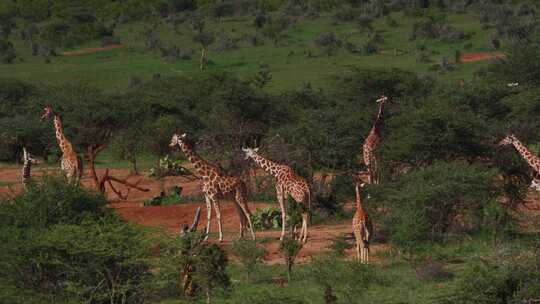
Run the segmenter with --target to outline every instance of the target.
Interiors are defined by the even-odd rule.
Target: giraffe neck
[[[67,139],[64,134],[61,120],[59,116],[55,114],[54,119],[54,124],[56,137],[60,148],[64,154],[72,150],[72,148],[71,144]]]
[[[276,163],[257,154],[253,155],[253,160],[266,172],[274,176],[276,178],[279,172],[279,168],[283,166],[281,165]]]
[[[373,126],[373,130],[378,133],[380,128],[382,124],[382,119],[384,108],[385,102],[383,101],[381,101],[379,105],[379,109]]]
[[[515,139],[512,143],[516,149],[527,162],[536,172],[540,172],[540,159],[536,156],[523,144],[517,139]]]
[[[205,160],[196,153],[194,151],[188,144],[182,141],[179,141],[179,145],[181,149],[188,159],[194,166],[196,170],[200,175],[204,175],[208,173],[208,171],[214,171],[218,172],[217,168],[211,165]]]
[[[363,210],[363,208],[361,198],[361,194],[359,185],[356,185],[355,189],[356,195],[356,210]]]

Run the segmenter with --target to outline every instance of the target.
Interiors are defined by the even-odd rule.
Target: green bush
[[[452,294],[444,299],[444,303],[462,303],[466,304],[473,303],[497,304],[516,303],[526,303],[532,299],[536,299],[540,296],[539,281],[537,273],[540,265],[537,253],[527,257],[522,256],[517,259],[507,256],[497,256],[490,259],[476,261],[474,265],[468,268],[463,276],[458,282],[455,289]],[[516,252],[512,252],[514,256],[519,254]]]
[[[362,295],[371,285],[383,283],[373,267],[361,263],[342,261],[332,256],[324,256],[315,259],[307,267],[303,275],[310,281],[320,287],[326,297],[334,293],[338,300],[343,298],[345,303],[355,303],[355,299]]]
[[[387,206],[388,210],[383,219],[389,232],[390,240],[395,244],[405,249],[417,248],[420,241],[441,241],[451,233],[478,229],[481,225],[484,215],[482,211],[498,196],[494,183],[497,171],[478,164],[471,164],[461,161],[452,162],[437,162],[432,165],[422,169],[415,170],[403,176],[398,180],[380,187],[371,187],[370,193],[378,204]]]
[[[258,246],[256,242],[252,240],[245,239],[241,239],[234,242],[231,248],[235,256],[237,256],[244,267],[246,271],[247,279],[249,282],[256,270],[257,270],[257,266],[262,263],[263,259],[267,253],[264,247]]]
[[[104,208],[107,202],[104,196],[91,192],[71,183],[66,183],[64,178],[56,177],[46,177],[42,180],[31,185],[29,189],[21,194],[0,204],[0,211],[3,215],[0,219],[1,226],[11,226],[22,229],[25,228],[47,228],[57,224],[69,224],[76,225],[81,223],[86,220],[95,220],[110,212]]]
[[[255,229],[264,230],[273,229],[277,229],[281,227],[281,212],[279,208],[271,207],[265,208],[260,208],[255,211],[251,216],[252,223]]]
[[[179,176],[189,174],[188,170],[182,166],[182,161],[173,159],[167,155],[160,159],[158,165],[151,168],[150,171],[150,177],[160,178],[168,176]]]
[[[151,258],[150,235],[139,228],[125,222],[112,212],[105,209],[105,198],[72,184],[67,183],[61,178],[46,177],[41,181],[31,186],[26,192],[0,203],[0,277],[7,280],[6,284],[13,286],[18,290],[37,294],[54,302],[72,301],[94,303],[141,303],[148,294],[147,286],[151,280]]]
[[[11,64],[16,58],[15,48],[11,42],[5,39],[0,39],[0,63],[7,64]]]
[[[295,263],[296,259],[302,248],[303,244],[297,240],[287,237],[283,239],[280,245],[280,249],[279,249],[283,256],[284,261],[286,266],[287,274],[290,281],[292,269]]]

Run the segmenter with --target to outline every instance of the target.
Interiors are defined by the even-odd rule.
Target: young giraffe
[[[44,113],[40,119],[47,119],[54,115],[55,134],[60,148],[62,152],[61,164],[61,168],[67,178],[70,182],[74,181],[78,182],[83,174],[83,167],[81,158],[78,156],[69,140],[66,137],[64,133],[62,124],[61,119],[58,114],[54,113],[50,106],[46,106],[44,109]]]
[[[368,171],[369,175],[368,179],[368,183],[378,183],[377,168],[377,160],[375,155],[375,151],[380,143],[380,130],[382,123],[382,116],[384,108],[384,104],[389,99],[383,95],[375,102],[379,103],[379,110],[373,126],[369,134],[365,140],[363,146],[363,159]]]
[[[540,157],[535,155],[523,144],[519,141],[515,135],[509,134],[499,142],[499,146],[509,145],[513,145],[520,154],[534,171],[536,176],[540,173]],[[530,186],[537,190],[539,189],[538,184],[539,183],[537,179],[533,179],[533,180]]]
[[[353,231],[356,241],[357,259],[363,263],[369,263],[369,243],[370,237],[372,233],[372,224],[370,220],[368,215],[363,208],[362,203],[360,187],[361,188],[365,187],[365,183],[356,183],[355,191],[356,193],[356,212],[353,218],[352,225]]]
[[[286,225],[286,218],[285,201],[289,194],[298,203],[304,204],[304,211],[302,214],[302,226],[299,238],[302,242],[307,242],[307,224],[311,200],[310,188],[308,182],[303,178],[294,173],[294,172],[289,166],[278,164],[261,156],[257,153],[258,149],[244,148],[245,156],[246,159],[252,158],[256,163],[268,173],[276,178],[276,187],[277,197],[280,207],[282,215],[282,230],[280,240],[282,241],[285,235]]]
[[[32,165],[35,161],[32,156],[27,150],[24,146],[23,149],[23,165],[21,177],[23,186],[26,190],[31,181],[31,169]]]
[[[171,140],[170,147],[179,146],[188,159],[194,166],[195,169],[203,181],[203,194],[204,192],[207,208],[207,219],[206,234],[208,235],[210,228],[212,209],[213,205],[218,222],[219,234],[219,241],[223,242],[223,237],[220,204],[220,199],[228,194],[235,193],[235,206],[240,219],[240,237],[242,237],[247,225],[254,240],[255,236],[251,220],[251,214],[246,199],[247,193],[245,184],[240,178],[224,175],[218,167],[211,164],[195,153],[190,145],[185,142],[186,134],[179,135],[174,134]]]

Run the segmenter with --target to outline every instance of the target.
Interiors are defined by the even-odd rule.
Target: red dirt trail
[[[90,54],[115,49],[123,48],[125,46],[122,44],[112,44],[104,47],[94,48],[85,48],[73,51],[69,51],[63,52],[60,54],[63,56],[78,56]]]

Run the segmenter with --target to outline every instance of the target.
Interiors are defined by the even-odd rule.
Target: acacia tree
[[[75,82],[51,88],[45,92],[45,96],[49,96],[51,102],[41,101],[52,105],[54,111],[61,116],[64,126],[64,131],[69,139],[78,151],[83,151],[89,170],[90,176],[94,182],[96,188],[101,192],[105,192],[105,184],[107,181],[112,188],[110,181],[113,180],[144,191],[135,184],[131,184],[108,175],[108,169],[102,178],[96,173],[95,161],[99,153],[108,147],[115,135],[126,127],[128,123],[128,109],[132,108],[129,100],[118,96],[106,95],[98,89],[83,83]],[[122,198],[121,193],[116,193]]]
[[[203,71],[208,61],[208,48],[215,40],[215,36],[212,32],[205,30],[205,19],[193,19],[192,25],[196,33],[193,36],[193,41],[199,44],[201,49],[200,66],[200,70]]]

